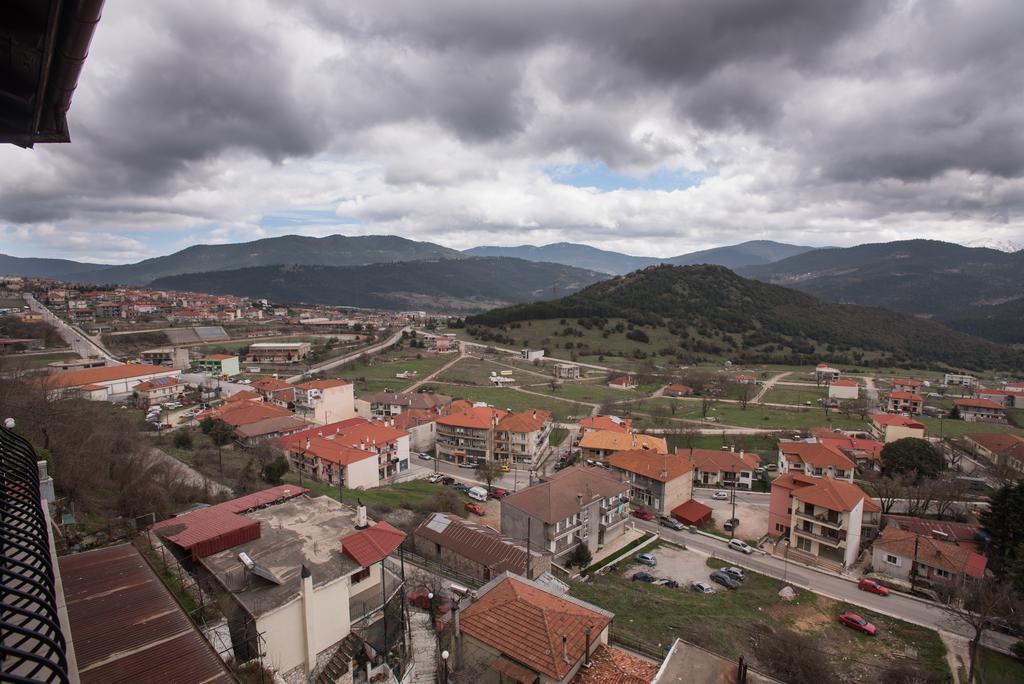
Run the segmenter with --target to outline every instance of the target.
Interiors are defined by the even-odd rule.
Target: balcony
[[[802,528],[794,528],[793,530],[796,534],[813,539],[821,543],[834,548],[845,548],[846,539],[845,535],[841,537],[835,537],[805,530]]]
[[[834,520],[829,518],[826,513],[818,513],[812,514],[804,512],[801,508],[796,510],[796,517],[803,520],[807,520],[837,530],[842,530],[847,528],[846,519],[841,516]]]

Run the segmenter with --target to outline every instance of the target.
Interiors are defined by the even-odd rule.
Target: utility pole
[[[918,548],[920,536],[921,535],[915,534],[914,554],[912,559],[910,571],[911,577],[911,591],[912,593],[916,590],[917,568]]]
[[[730,538],[735,538],[735,524],[736,516],[735,518],[736,500],[736,483],[734,480],[732,490],[732,512],[730,522]]]

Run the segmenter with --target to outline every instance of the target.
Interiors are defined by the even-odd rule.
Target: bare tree
[[[989,577],[981,580],[967,579],[958,584],[943,585],[938,588],[943,609],[947,612],[951,626],[967,626],[971,631],[967,684],[974,681],[976,663],[979,644],[985,631],[993,627],[996,621],[1007,618],[1021,609],[1020,600],[1014,592],[1011,583]]]
[[[476,471],[479,477],[485,481],[489,490],[494,480],[500,477],[502,473],[501,465],[497,461],[491,460],[486,460],[481,462]]]
[[[678,439],[679,443],[684,447],[689,450],[689,456],[692,458],[694,447],[700,435],[696,430],[687,430],[679,434]]]
[[[866,480],[870,483],[872,492],[879,501],[883,514],[889,514],[898,500],[906,498],[908,486],[906,479],[902,476],[886,476],[873,473],[866,476]]]
[[[938,483],[934,504],[936,514],[941,518],[951,517],[955,506],[958,502],[963,501],[969,490],[968,482],[960,478],[947,474],[935,482]]]

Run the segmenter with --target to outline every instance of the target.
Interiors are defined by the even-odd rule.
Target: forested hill
[[[1024,353],[947,328],[936,322],[880,308],[830,303],[801,292],[741,277],[723,267],[703,265],[686,267],[658,266],[597,283],[565,298],[497,309],[467,319],[467,325],[498,327],[534,319],[588,319],[590,324],[621,317],[638,326],[665,327],[678,338],[680,350],[714,351],[738,360],[801,363],[829,358],[840,363],[859,363],[866,360],[888,365],[937,366],[976,369],[989,368],[1024,369]]]
[[[155,288],[265,298],[278,302],[338,305],[391,309],[420,309],[432,311],[480,311],[510,303],[532,301],[561,293],[574,292],[605,277],[599,273],[557,264],[541,263],[502,257],[481,257],[337,267],[312,265],[270,266],[177,275],[157,279],[151,284]]]

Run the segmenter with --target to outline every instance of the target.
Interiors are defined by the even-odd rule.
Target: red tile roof
[[[291,412],[284,408],[268,404],[258,403],[241,402],[226,405],[215,411],[214,416],[235,427],[253,423],[269,418],[292,416]]]
[[[347,466],[368,458],[376,459],[376,455],[371,452],[355,448],[318,436],[311,436],[286,448],[291,452],[305,456],[313,456],[336,465]]]
[[[926,535],[919,535],[890,524],[874,542],[875,547],[908,558],[914,558],[916,545],[916,561],[933,567],[960,574],[965,574],[977,578],[983,578],[988,558],[951,542],[938,540]]]
[[[550,412],[543,410],[536,410],[532,411],[527,411],[511,414],[506,416],[499,421],[496,427],[497,431],[520,433],[529,433],[537,431],[541,429],[543,425],[551,420],[551,416]]]
[[[578,600],[552,594],[531,582],[505,575],[484,587],[475,602],[463,611],[460,620],[462,632],[486,644],[511,660],[558,681],[564,679],[582,657],[586,644],[586,629],[590,627],[590,644],[598,644],[602,631],[612,622],[612,614]],[[566,640],[567,663],[563,656],[563,636]]]
[[[626,433],[632,431],[632,420],[628,418],[619,418],[615,416],[599,415],[600,416],[588,417],[580,421],[580,425],[583,430],[591,429]]]
[[[863,499],[865,510],[877,510],[877,506],[857,485],[841,480],[836,480],[827,476],[822,478],[815,478],[815,482],[808,486],[793,491],[793,497],[800,501],[823,507],[833,511],[851,512]]]
[[[1000,410],[1004,409],[1004,405],[990,400],[984,399],[964,398],[966,399],[954,399],[954,403],[957,407],[968,408],[976,408],[995,409]]]
[[[351,381],[339,379],[320,379],[303,383],[297,386],[303,389],[319,389],[321,390],[344,386],[352,384]]]
[[[859,383],[857,381],[848,379],[838,379],[829,383],[833,386],[840,387],[859,387]]]
[[[658,666],[650,661],[610,645],[600,645],[589,659],[591,664],[590,668],[581,668],[571,681],[571,684],[649,684],[658,672]]]
[[[253,382],[251,386],[254,389],[263,392],[269,392],[281,389],[285,389],[291,387],[288,382],[272,377],[265,377]]]
[[[671,513],[675,518],[687,524],[694,525],[701,524],[710,518],[713,511],[710,507],[693,499],[690,499],[672,510]]]
[[[180,371],[166,367],[144,364],[125,364],[120,365],[68,371],[55,373],[45,377],[43,381],[44,385],[49,388],[58,388],[77,387],[85,385],[129,379],[143,376],[156,374],[179,373]]]
[[[650,450],[626,450],[616,452],[607,458],[607,462],[613,467],[640,475],[656,481],[667,482],[692,472],[693,465],[686,456],[679,454],[659,454]]]
[[[878,425],[895,426],[899,426],[923,430],[926,427],[921,423],[908,417],[894,414],[877,413],[879,414],[871,414],[870,418]]]
[[[894,379],[891,381],[891,385],[898,385],[914,387],[919,387],[922,385],[921,381],[910,379],[898,378],[900,379]]]
[[[781,453],[786,456],[789,461],[797,463],[805,463],[814,468],[826,469],[830,466],[838,470],[853,470],[855,465],[850,459],[840,452],[829,448],[824,444],[816,442],[779,442],[779,448]]]
[[[146,391],[158,388],[167,388],[185,384],[176,378],[170,377],[160,377],[140,383],[133,388],[137,391]]]
[[[260,533],[259,521],[245,518],[241,513],[292,498],[307,493],[308,489],[293,485],[281,485],[159,522],[152,526],[154,532],[185,550],[191,552],[192,559],[196,560],[242,543],[259,538]]]
[[[760,460],[756,454],[746,453],[741,454],[729,451],[702,449],[693,449],[691,455],[689,450],[677,449],[677,453],[689,454],[694,467],[704,472],[738,472],[748,470],[755,470],[759,466]]]
[[[839,451],[849,458],[864,458],[870,460],[881,460],[881,451],[884,447],[884,443],[874,440],[849,437],[833,437],[818,437],[818,441],[830,449]]]
[[[1024,458],[1024,437],[1017,435],[1006,433],[967,433],[964,436],[975,443],[997,455],[1015,455],[1020,454],[1020,458]]]
[[[488,429],[492,427],[492,422],[499,421],[509,414],[505,411],[491,407],[475,407],[463,411],[450,413],[446,416],[439,417],[436,422],[442,425],[474,429]]]
[[[360,530],[341,538],[342,551],[347,554],[362,567],[367,567],[382,560],[392,553],[405,539],[405,533],[397,529],[385,521],[381,521],[370,527]]]
[[[906,391],[891,391],[888,398],[901,401],[923,402],[923,397],[915,393]]]

